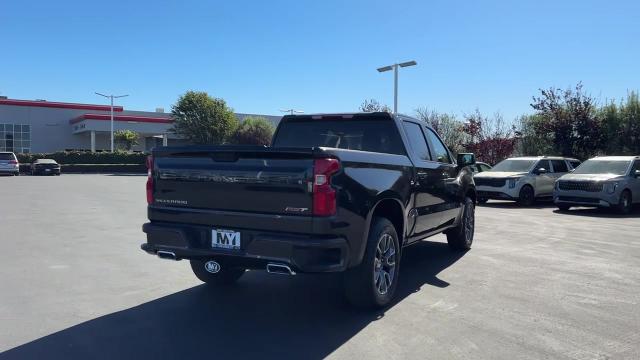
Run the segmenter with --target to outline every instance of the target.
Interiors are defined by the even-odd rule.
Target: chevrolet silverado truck
[[[296,115],[284,116],[276,129],[271,146],[192,146],[155,148],[148,160],[147,200],[149,222],[142,226],[148,240],[141,246],[143,250],[161,258],[175,260],[188,259],[195,276],[208,285],[219,286],[235,282],[248,270],[265,269],[268,273],[290,275],[305,273],[343,272],[345,295],[350,302],[359,307],[383,307],[391,302],[397,285],[403,248],[436,234],[445,233],[451,249],[465,251],[471,247],[474,234],[474,213],[476,193],[470,166],[476,162],[473,154],[460,154],[455,159],[434,130],[417,119],[385,113],[356,113],[350,114]]]

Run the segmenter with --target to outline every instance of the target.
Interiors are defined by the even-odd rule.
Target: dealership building
[[[0,151],[10,151],[18,153],[44,153],[60,151],[108,151],[110,147],[110,131],[111,107],[106,105],[54,102],[42,100],[18,100],[0,96]],[[158,108],[155,112],[125,110],[122,106],[114,106],[114,130],[132,130],[140,135],[140,143],[131,150],[138,151],[150,151],[154,146],[186,144],[186,142],[169,131],[173,124],[169,114]],[[280,121],[280,116],[273,116],[235,113],[241,122],[246,116],[262,116],[275,125]]]

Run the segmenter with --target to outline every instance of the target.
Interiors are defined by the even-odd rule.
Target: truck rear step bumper
[[[142,250],[155,255],[160,251],[174,253],[176,260],[184,259],[215,260],[223,266],[233,266],[244,267],[248,269],[264,269],[268,263],[285,263],[297,272],[337,272],[346,270],[349,257],[349,248],[344,238],[328,237],[297,234],[268,232],[240,229],[233,229],[241,233],[241,250],[231,250],[210,247],[212,227],[171,223],[158,223],[154,222],[143,224],[143,230],[147,235],[147,242],[141,245]]]

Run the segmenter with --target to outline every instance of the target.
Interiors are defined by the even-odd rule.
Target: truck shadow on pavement
[[[343,299],[339,274],[291,277],[267,274],[261,271],[250,271],[236,285],[226,289],[209,289],[203,285],[197,286],[127,309],[84,322],[1,353],[0,359],[112,359],[271,358],[294,358],[317,359],[326,357],[372,322],[384,316],[384,311],[365,312],[353,309]],[[436,276],[460,259],[464,254],[452,252],[445,243],[423,241],[405,249],[396,300],[392,307],[427,284],[424,291],[436,291],[450,284]]]

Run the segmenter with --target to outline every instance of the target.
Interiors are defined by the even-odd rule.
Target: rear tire
[[[565,212],[570,210],[571,206],[567,205],[557,205],[557,206],[559,210],[560,211]]]
[[[619,203],[615,206],[615,210],[620,214],[621,214],[625,215],[630,213],[632,209],[632,198],[631,193],[629,190],[625,190],[621,193],[619,201]]]
[[[526,206],[532,206],[535,202],[535,196],[534,189],[529,185],[524,185],[521,189],[519,193],[518,201],[521,205]]]
[[[344,276],[345,295],[348,301],[354,306],[367,309],[380,308],[389,305],[394,296],[398,282],[400,259],[400,246],[397,233],[392,223],[385,218],[375,217],[372,222],[368,237],[364,256],[360,265],[347,271]]]
[[[245,273],[245,269],[241,268],[221,268],[218,273],[211,273],[206,270],[205,265],[206,261],[194,260],[190,260],[190,264],[193,272],[198,279],[211,286],[223,286],[232,284],[239,280],[241,276]]]
[[[475,209],[473,201],[470,197],[465,197],[463,213],[458,226],[450,230],[446,233],[448,245],[449,245],[451,249],[458,251],[466,251],[471,248],[473,241],[475,225]]]

